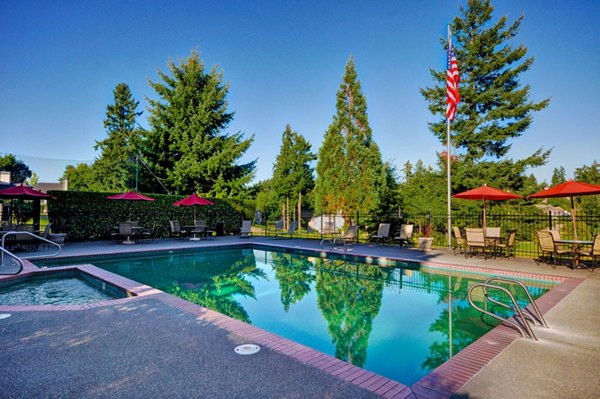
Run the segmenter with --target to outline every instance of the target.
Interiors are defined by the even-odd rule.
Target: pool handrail
[[[500,282],[517,285],[522,288],[528,298],[530,304],[533,310],[533,311],[526,307],[521,308],[524,312],[524,316],[535,324],[537,322],[541,326],[546,328],[550,328],[549,327],[536,304],[531,295],[524,284],[518,280],[502,277],[497,276],[493,276],[485,280],[485,283],[490,284],[493,282]],[[508,309],[513,310],[510,306],[506,304],[496,300],[490,297],[487,292],[486,287],[484,287],[484,293],[488,300],[500,306],[504,307]]]
[[[2,246],[0,246],[0,266],[4,266],[4,258],[5,254],[15,259],[19,265],[19,267],[17,271],[13,273],[8,273],[0,272],[0,275],[14,275],[18,274],[23,270],[24,266],[22,260],[11,252],[7,250]]]
[[[500,286],[487,283],[477,283],[468,288],[467,298],[472,307],[480,312],[498,320],[511,326],[518,330],[522,337],[528,337],[537,341],[538,340],[530,326],[527,318],[523,314],[522,310],[518,305],[516,300],[512,294],[505,288]],[[514,319],[519,321],[523,324],[520,324],[507,318],[502,317],[478,306],[474,302],[472,298],[472,291],[477,288],[481,288],[486,299],[490,299],[486,292],[485,288],[498,290],[504,292],[511,300],[514,306],[513,310],[516,312]]]
[[[3,255],[6,251],[14,256],[11,252],[5,249],[5,245],[6,237],[11,236],[23,235],[27,235],[44,242],[57,247],[59,249],[54,253],[49,255],[45,254],[43,255],[39,255],[27,256],[28,259],[38,258],[53,257],[58,255],[62,251],[62,247],[58,244],[48,239],[27,231],[8,231],[3,234],[0,246],[4,250]],[[3,257],[1,264],[3,264]]]

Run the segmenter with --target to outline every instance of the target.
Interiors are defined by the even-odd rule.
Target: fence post
[[[360,214],[358,210],[356,212],[356,220],[355,224],[358,226],[360,226],[359,219],[359,214]],[[356,238],[357,244],[360,240],[360,234],[359,236],[360,227],[357,228]]]
[[[552,216],[552,212],[550,209],[548,212],[549,220],[548,218],[549,225],[549,229],[552,230],[553,228]]]

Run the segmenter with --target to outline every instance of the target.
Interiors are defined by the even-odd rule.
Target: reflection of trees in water
[[[197,288],[185,288],[177,283],[166,289],[169,293],[186,300],[203,306],[247,323],[251,323],[249,316],[245,309],[235,300],[234,295],[240,295],[247,297],[255,298],[255,292],[254,287],[248,279],[249,277],[258,278],[267,278],[266,274],[261,270],[256,267],[256,261],[254,255],[246,256],[233,263],[231,267],[224,273],[210,278],[209,282]]]
[[[363,366],[366,362],[368,341],[372,328],[373,321],[380,309],[384,284],[384,274],[379,267],[368,265],[332,260],[326,260],[318,259],[318,267],[316,288],[319,308],[328,323],[328,329],[336,349],[336,357],[358,366]]]
[[[287,253],[272,253],[272,259],[275,276],[279,284],[281,301],[286,312],[289,310],[290,305],[302,300],[311,290],[311,285],[315,279],[315,275],[311,271],[312,263],[304,256],[300,257]]]

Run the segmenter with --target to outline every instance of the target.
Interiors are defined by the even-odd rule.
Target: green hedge
[[[94,240],[108,238],[120,221],[137,220],[141,226],[148,227],[155,226],[158,237],[165,237],[169,235],[169,220],[178,220],[183,225],[193,225],[194,211],[197,219],[204,219],[209,227],[214,227],[217,221],[223,221],[226,233],[239,233],[242,219],[251,217],[252,204],[246,201],[242,203],[234,200],[209,198],[215,204],[211,206],[176,207],[172,204],[186,196],[155,194],[147,194],[156,201],[138,201],[110,200],[105,197],[116,193],[79,192],[75,191],[49,191],[57,199],[48,201],[48,216],[51,223],[53,232],[66,233],[69,240],[73,241]]]

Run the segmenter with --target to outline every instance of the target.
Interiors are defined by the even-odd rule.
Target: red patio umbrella
[[[174,203],[174,206],[193,206],[193,212],[194,226],[196,223],[196,206],[213,205],[214,203],[206,199],[198,196],[195,192],[187,197]],[[193,240],[198,238],[194,235]]]
[[[155,201],[155,199],[146,196],[136,192],[131,191],[133,192],[130,192],[119,194],[109,196],[105,197],[108,199],[115,200],[130,200],[135,201],[139,200],[148,201]]]
[[[136,192],[131,191],[131,192],[124,193],[108,196],[105,198],[112,200],[116,200],[137,201],[155,201],[155,199],[141,194]],[[131,220],[131,210],[129,205],[127,212],[129,215],[129,220]]]
[[[577,240],[576,221],[574,201],[574,196],[591,195],[600,194],[600,186],[569,180],[566,182],[528,196],[528,198],[570,197],[572,219],[574,235],[574,239]]]
[[[174,203],[173,205],[176,206],[183,206],[204,205],[213,205],[214,203],[193,193],[187,197],[181,200]]]
[[[35,190],[27,186],[23,185],[16,186],[0,190],[0,198],[15,198],[31,200],[44,199],[55,199],[55,197],[37,190]]]
[[[487,186],[487,184],[485,184],[477,188],[460,193],[452,196],[453,198],[457,198],[475,200],[483,200],[483,225],[484,233],[485,235],[486,223],[486,200],[500,201],[514,199],[523,198],[522,196],[491,187]]]
[[[40,221],[39,208],[40,200],[45,199],[54,199],[56,198],[39,190],[35,190],[23,184],[15,186],[11,187],[0,190],[0,198],[11,199],[11,214],[12,212],[12,199],[16,199],[31,200],[35,201],[37,208],[35,206],[34,208],[33,222],[35,230],[39,228]]]
[[[214,203],[206,199],[198,196],[195,192],[187,197],[174,203],[173,206],[190,206],[194,207],[194,225],[196,222],[196,217],[195,213],[196,209],[195,206],[213,205]]]

